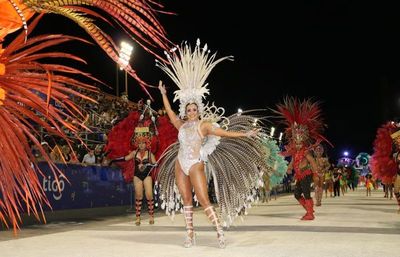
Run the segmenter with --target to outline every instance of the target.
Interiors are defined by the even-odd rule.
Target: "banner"
[[[54,210],[59,210],[85,208],[104,207],[130,205],[132,194],[132,184],[125,184],[121,170],[113,167],[91,166],[84,166],[77,164],[57,164],[60,170],[64,173],[68,180],[63,176],[59,174],[59,186],[50,168],[44,161],[38,164],[46,177],[40,177],[42,186],[51,205]],[[45,211],[50,210],[46,205]]]

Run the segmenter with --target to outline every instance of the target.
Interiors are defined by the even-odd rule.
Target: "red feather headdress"
[[[322,134],[326,126],[323,121],[321,115],[320,103],[312,101],[310,98],[302,101],[293,97],[286,97],[282,103],[277,105],[277,109],[273,111],[281,118],[281,123],[286,127],[285,131],[286,137],[289,141],[288,150],[293,148],[296,140],[301,142],[307,146],[314,146],[324,141],[325,141],[331,144]]]

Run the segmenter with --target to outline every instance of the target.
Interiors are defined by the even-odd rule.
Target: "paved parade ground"
[[[321,257],[325,256],[346,257],[356,256],[363,257],[400,257],[400,217],[395,199],[383,198],[382,188],[372,192],[372,196],[367,197],[362,187],[353,192],[349,192],[343,196],[334,198],[323,198],[323,206],[314,208],[316,219],[312,221],[303,221],[299,219],[304,213],[303,208],[299,206],[291,194],[281,195],[267,203],[254,205],[244,220],[238,219],[225,233],[227,244],[226,249],[219,249],[216,238],[216,233],[201,209],[197,208],[194,214],[194,223],[198,241],[194,247],[187,249],[182,246],[185,235],[184,223],[182,214],[176,215],[174,222],[161,211],[157,212],[154,225],[148,225],[148,215],[143,213],[142,226],[135,226],[133,213],[121,216],[104,217],[82,220],[62,222],[51,222],[45,225],[25,226],[15,238],[12,231],[0,231],[0,257],[124,257],[211,256],[265,256],[282,257],[286,256],[305,257]]]

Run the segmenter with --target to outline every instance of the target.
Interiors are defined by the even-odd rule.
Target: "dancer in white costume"
[[[178,157],[179,163],[185,175],[189,175],[189,171],[191,167],[195,164],[200,162],[201,160],[200,156],[200,152],[202,144],[201,131],[199,131],[200,125],[200,120],[189,120],[181,126],[180,125],[178,137],[180,144],[179,152],[178,153]],[[193,108],[197,110],[197,106],[193,103]]]
[[[203,208],[207,216],[215,226],[217,232],[219,247],[224,249],[225,241],[220,215],[229,225],[242,208],[247,208],[255,194],[254,188],[258,186],[261,171],[266,170],[265,151],[261,141],[259,125],[254,124],[254,117],[247,115],[235,115],[226,118],[222,116],[224,109],[213,106],[203,105],[202,98],[207,91],[205,80],[214,66],[222,60],[231,59],[231,57],[225,57],[214,61],[215,55],[209,56],[206,47],[200,48],[199,40],[193,52],[187,44],[178,49],[178,53],[168,57],[170,64],[158,63],[159,67],[165,71],[174,81],[180,89],[175,92],[175,100],[180,99],[180,108],[179,117],[173,112],[167,96],[166,88],[161,81],[159,85],[165,109],[172,123],[179,131],[178,137],[179,141],[172,145],[162,156],[159,166],[160,170],[157,180],[160,186],[160,197],[163,202],[161,207],[166,209],[167,214],[172,214],[179,209],[183,211],[186,223],[187,235],[184,243],[184,247],[191,247],[195,242],[195,237],[193,225],[193,200],[192,187],[194,190],[195,196]],[[208,180],[212,175],[220,211],[218,215],[209,200],[207,178]]]

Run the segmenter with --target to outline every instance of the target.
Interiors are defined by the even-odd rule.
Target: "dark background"
[[[206,99],[225,108],[227,114],[231,114],[239,109],[272,108],[286,96],[296,96],[302,99],[311,97],[322,102],[325,121],[328,126],[326,136],[335,146],[328,151],[332,158],[340,157],[344,150],[348,150],[353,158],[360,152],[372,153],[372,146],[377,128],[385,122],[400,116],[399,67],[400,58],[399,51],[400,43],[398,39],[400,30],[398,12],[394,5],[386,1],[367,2],[357,1],[258,1],[240,2],[203,0],[205,1],[164,1],[165,10],[175,12],[176,16],[160,14],[159,18],[164,26],[170,39],[178,45],[185,40],[193,45],[198,37],[202,43],[207,43],[212,52],[218,51],[217,57],[232,55],[236,58],[234,62],[225,61],[217,66],[208,79],[211,96]],[[101,88],[110,93],[115,93],[116,73],[119,77],[119,85],[122,93],[124,86],[124,73],[116,70],[116,65],[96,46],[83,46],[79,44],[66,48],[87,60],[89,65],[82,67],[115,89]],[[156,85],[161,78],[170,88],[170,94],[176,88],[168,78],[155,65],[154,58],[139,47],[135,47],[131,61],[132,66],[146,82]],[[60,33],[77,35],[88,38],[83,29],[65,18],[47,15],[41,22],[35,33]],[[136,101],[147,96],[139,89],[134,79],[128,79],[130,100]],[[105,24],[100,25],[118,42],[125,39],[123,35],[116,33]],[[155,99],[154,108],[161,108],[161,99],[157,89],[149,89]],[[278,128],[275,133],[279,134],[282,129]]]

